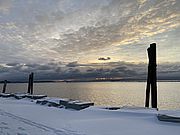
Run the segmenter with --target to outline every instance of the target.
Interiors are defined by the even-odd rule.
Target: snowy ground
[[[150,109],[136,108],[124,108],[117,110],[110,110],[104,109],[100,107],[92,107],[79,111],[61,108],[50,107],[36,104],[29,99],[23,99],[19,100],[12,98],[0,98],[0,135],[146,135],[179,135],[180,131],[180,123],[162,122],[157,119],[157,113],[166,113],[180,115],[180,111],[158,111]]]

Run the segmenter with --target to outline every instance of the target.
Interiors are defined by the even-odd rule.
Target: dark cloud
[[[112,59],[110,57],[104,58],[105,57],[101,57],[97,59],[99,60],[106,61]]]
[[[5,65],[10,66],[16,66],[20,64],[18,63],[8,63]]]
[[[25,64],[17,63],[1,64],[0,69],[0,80],[5,80],[5,79],[9,80],[18,81],[20,80],[23,81],[28,79],[28,75],[31,71],[35,73],[35,80],[44,80],[75,79],[81,80],[86,79],[107,78],[111,78],[132,79],[137,80],[142,79],[146,79],[147,73],[147,65],[144,63],[129,63],[122,61],[118,62],[97,63],[85,64],[81,64],[77,62],[72,62],[65,65],[67,66],[60,64],[62,63],[40,64]],[[164,63],[160,65],[158,65],[158,79],[162,79],[171,80],[173,79],[180,80],[180,63]]]
[[[71,62],[66,65],[68,67],[75,67],[79,66],[78,62],[76,60],[75,62]]]

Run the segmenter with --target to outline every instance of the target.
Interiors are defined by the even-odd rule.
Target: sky
[[[27,80],[29,72],[35,72],[35,80],[51,80],[74,79],[97,79],[106,78],[129,79],[145,79],[147,74],[147,49],[150,43],[157,43],[158,75],[158,79],[171,79],[180,80],[180,10],[180,0],[0,0],[0,80],[6,79],[15,81],[22,80]]]

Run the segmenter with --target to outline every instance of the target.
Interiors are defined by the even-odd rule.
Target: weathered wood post
[[[148,69],[147,85],[146,90],[146,96],[145,107],[149,107],[149,102],[150,90],[151,88],[151,104],[152,108],[157,108],[157,81],[156,66],[157,66],[156,63],[156,45],[157,44],[153,43],[149,45],[151,46],[147,49],[148,53],[149,62]]]
[[[156,59],[156,44],[154,43],[150,45],[151,51],[151,58],[152,56],[151,61],[151,72],[152,70],[151,75],[151,79],[150,77],[151,85],[151,91],[152,89],[151,94],[151,102],[152,108],[157,108],[157,79],[156,66],[157,68]]]
[[[30,94],[31,88],[31,74],[29,74],[29,78],[28,85],[28,92],[26,92]]]
[[[31,73],[31,94],[33,94],[33,89],[34,77],[34,73]]]
[[[33,94],[33,87],[34,77],[34,73],[33,72],[29,75],[28,88],[28,92],[26,93]]]
[[[5,93],[6,91],[7,84],[7,80],[4,80],[3,91],[2,93]]]

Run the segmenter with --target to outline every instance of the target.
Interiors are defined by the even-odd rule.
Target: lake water
[[[34,86],[34,93],[37,94],[45,94],[51,97],[57,97],[66,98],[77,99],[86,101],[90,101],[95,103],[95,105],[102,106],[144,106],[145,95],[145,91],[146,83],[144,82],[86,82],[80,83],[35,83]],[[161,109],[180,109],[180,82],[159,82],[158,85],[158,107]],[[26,92],[27,90],[27,84],[25,83],[16,83],[12,84],[8,84],[7,88],[7,92]],[[3,84],[0,84],[1,88]]]

